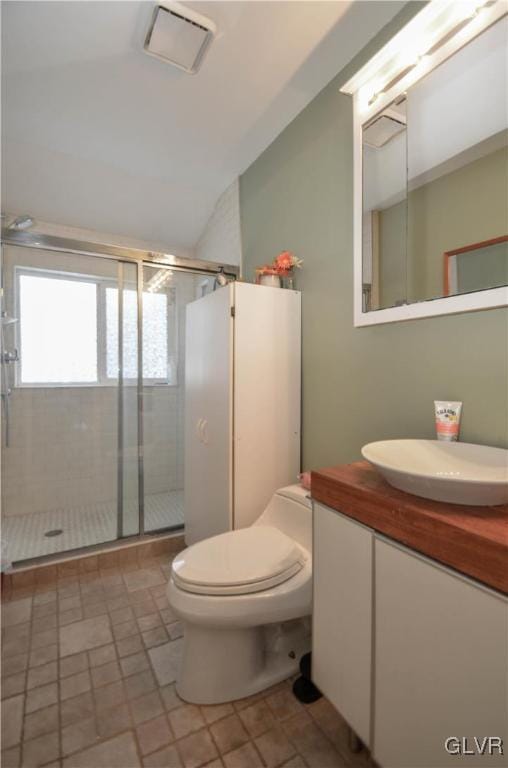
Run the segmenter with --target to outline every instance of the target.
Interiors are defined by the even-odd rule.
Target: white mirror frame
[[[379,310],[363,311],[362,288],[362,126],[372,117],[387,106],[398,96],[486,29],[508,13],[507,0],[462,0],[431,0],[428,4],[357,73],[341,88],[341,92],[353,95],[354,123],[354,327],[365,326],[508,306],[508,287],[500,287],[459,295],[433,299]],[[426,52],[435,46],[437,50],[429,56]],[[418,50],[423,41],[424,50]],[[444,40],[437,47],[436,42]]]

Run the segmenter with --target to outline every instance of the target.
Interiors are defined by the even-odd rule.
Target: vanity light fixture
[[[356,95],[361,113],[369,113],[376,104],[389,101],[387,94],[393,95],[395,87],[399,86],[396,92],[411,85],[433,67],[490,25],[507,13],[505,0],[487,0],[479,5],[478,0],[458,2],[454,0],[431,0],[428,4],[357,73],[341,88],[341,92]]]
[[[460,21],[424,53],[416,56],[415,61],[398,73],[385,85],[381,91],[374,93],[368,102],[369,106],[375,102],[381,94],[389,91],[399,82],[422,62],[426,56],[431,56],[460,31],[473,20],[486,8],[495,4],[498,0],[489,0],[476,8],[471,15],[468,10],[468,16]]]

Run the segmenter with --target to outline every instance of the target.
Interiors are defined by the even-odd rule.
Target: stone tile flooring
[[[181,627],[167,602],[166,587],[169,571],[168,555],[118,567],[67,576],[52,584],[41,584],[14,590],[2,604],[2,767],[37,766],[69,768],[130,768],[136,766],[168,768],[277,768],[332,768],[340,766],[372,766],[368,753],[351,754],[347,747],[347,725],[324,698],[310,706],[302,706],[292,695],[289,680],[246,700],[215,706],[194,706],[179,700],[174,683],[181,645]]]

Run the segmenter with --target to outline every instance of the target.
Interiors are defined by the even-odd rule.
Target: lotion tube
[[[457,441],[459,436],[460,422],[462,406],[462,402],[446,401],[434,401],[437,440],[448,441]]]

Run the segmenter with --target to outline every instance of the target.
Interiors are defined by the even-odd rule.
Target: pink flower
[[[276,257],[275,262],[276,268],[280,270],[287,271],[291,270],[295,264],[295,258],[293,253],[289,251],[283,251]]]
[[[291,277],[292,271],[295,267],[300,268],[303,261],[297,258],[291,251],[283,251],[277,256],[271,264],[267,264],[256,268],[256,282],[259,282],[261,275],[278,275],[282,277]]]

